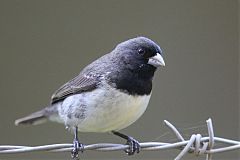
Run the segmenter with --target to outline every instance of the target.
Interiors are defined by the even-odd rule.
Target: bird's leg
[[[125,151],[128,155],[132,155],[136,152],[139,153],[140,151],[140,146],[139,142],[132,137],[126,135],[116,131],[112,131],[113,134],[118,136],[122,138],[127,140],[127,143],[125,144],[129,145],[129,149],[126,149]]]
[[[75,129],[74,132],[73,148],[72,153],[72,157],[73,159],[77,159],[78,157],[78,151],[79,151],[83,152],[84,146],[83,144],[79,142],[78,137],[78,127],[77,126],[73,129]]]

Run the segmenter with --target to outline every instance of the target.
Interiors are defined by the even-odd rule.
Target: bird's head
[[[130,94],[135,95],[150,95],[152,88],[152,81],[154,74],[156,70],[159,66],[166,66],[162,56],[162,51],[160,47],[156,43],[149,39],[144,37],[138,37],[136,38],[130,39],[121,43],[117,45],[115,49],[107,56],[112,58],[107,58],[106,64],[109,64],[105,70],[110,70],[108,77],[110,82],[118,89],[125,91]],[[108,63],[109,59],[111,59],[111,63]]]
[[[149,39],[145,37],[138,37],[123,42],[118,45],[117,46],[115,50],[120,54],[121,54],[122,59],[120,60],[129,68],[136,70],[136,69],[141,72],[153,72],[160,66],[165,66],[165,63],[162,56],[162,51],[160,47],[156,43]]]

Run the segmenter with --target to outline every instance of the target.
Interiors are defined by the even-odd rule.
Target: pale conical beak
[[[162,54],[157,53],[156,55],[150,58],[149,57],[148,64],[155,66],[153,67],[165,66],[165,63],[162,56],[160,55]]]

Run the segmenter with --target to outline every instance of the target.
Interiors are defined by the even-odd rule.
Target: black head
[[[155,71],[157,67],[161,66],[165,66],[165,63],[162,57],[162,51],[161,49],[156,43],[149,39],[144,37],[138,37],[123,42],[118,45],[115,50],[116,50],[119,55],[120,53],[122,58],[121,60],[129,67],[137,71],[141,72],[141,71],[145,72],[147,71],[151,72],[152,71],[150,70]]]
[[[116,46],[114,52],[117,56],[119,60],[119,66],[121,66],[121,70],[117,77],[115,77],[117,82],[117,88],[121,89],[126,90],[130,93],[135,94],[148,94],[151,92],[152,84],[152,79],[157,68],[157,67],[165,65],[164,61],[162,57],[162,51],[160,47],[156,43],[149,39],[144,37],[138,37],[123,42]]]

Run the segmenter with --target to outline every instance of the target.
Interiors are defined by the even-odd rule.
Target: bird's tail
[[[28,125],[26,124],[31,125],[37,125],[45,122],[53,116],[56,115],[57,111],[57,110],[56,106],[50,106],[52,107],[47,107],[42,110],[35,112],[29,115],[19,119],[15,120],[15,125]]]

